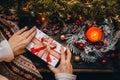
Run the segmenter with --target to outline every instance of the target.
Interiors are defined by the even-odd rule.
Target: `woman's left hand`
[[[31,28],[33,29],[27,30],[27,27],[24,28],[15,33],[8,41],[10,45],[15,56],[18,55],[19,55],[25,52],[27,50],[25,49],[27,46],[31,41],[34,37],[36,33],[36,27]]]

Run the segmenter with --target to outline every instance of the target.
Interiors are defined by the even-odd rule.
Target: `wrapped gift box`
[[[54,40],[50,37],[38,29],[37,28],[37,32],[35,37],[32,41],[27,47],[27,49],[40,58],[49,64],[55,67],[58,62],[60,59],[60,50],[62,45],[56,41]],[[64,52],[66,48],[64,46]]]

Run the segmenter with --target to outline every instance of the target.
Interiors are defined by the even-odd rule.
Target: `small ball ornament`
[[[75,55],[74,58],[75,63],[76,62],[80,62],[80,58],[81,59],[79,55]]]
[[[63,40],[61,41],[65,40],[66,36],[65,38],[65,35],[60,35],[60,40]]]

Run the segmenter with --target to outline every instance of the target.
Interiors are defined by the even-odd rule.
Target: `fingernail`
[[[23,28],[27,29],[29,27],[26,26]]]
[[[35,28],[36,28],[36,26],[32,27]]]

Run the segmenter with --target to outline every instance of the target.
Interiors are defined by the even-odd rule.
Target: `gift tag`
[[[61,47],[62,45],[53,39],[49,36],[42,32],[41,30],[37,29],[37,32],[35,37],[32,41],[27,47],[27,49],[40,58],[49,64],[55,67],[57,64],[59,62],[61,53],[60,54]],[[65,46],[64,48],[64,52],[66,50]]]

